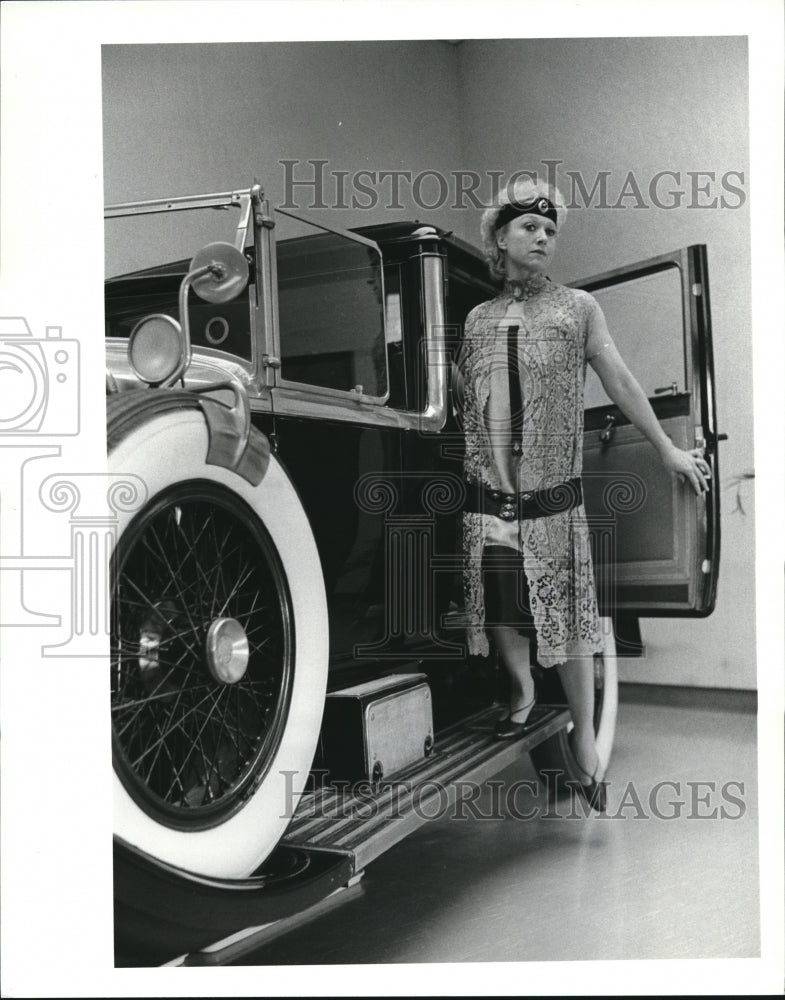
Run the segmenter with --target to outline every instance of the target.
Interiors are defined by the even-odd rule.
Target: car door
[[[601,612],[619,617],[706,616],[714,609],[720,555],[717,432],[706,246],[695,245],[574,283],[597,297],[622,357],[642,386],[666,434],[680,449],[703,448],[712,471],[709,492],[699,498],[688,484],[666,472],[647,440],[606,397],[593,370],[587,370],[584,423],[584,488],[587,513],[590,518]]]

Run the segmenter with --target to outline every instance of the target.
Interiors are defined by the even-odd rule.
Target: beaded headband
[[[502,208],[494,223],[494,229],[497,230],[513,219],[525,214],[538,214],[549,219],[557,225],[557,215],[556,208],[550,200],[544,197],[537,196],[527,202],[511,202]]]

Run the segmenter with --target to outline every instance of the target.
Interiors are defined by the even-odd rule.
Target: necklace
[[[513,279],[509,279],[505,282],[504,289],[504,293],[512,298],[516,301],[526,301],[539,292],[544,286],[549,279],[542,275],[536,275],[523,281]]]

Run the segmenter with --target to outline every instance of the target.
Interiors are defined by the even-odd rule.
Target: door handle
[[[725,433],[710,434],[708,441],[704,438],[701,428],[696,428],[696,434],[695,447],[703,449],[704,451],[708,449],[710,454],[714,454],[718,442],[728,440],[728,435]]]
[[[605,419],[605,426],[599,434],[599,438],[603,450],[611,444],[615,435],[616,427],[616,418],[614,414],[608,414]]]

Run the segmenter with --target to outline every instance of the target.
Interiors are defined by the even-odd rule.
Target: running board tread
[[[481,784],[568,724],[570,715],[564,708],[537,705],[535,725],[523,738],[501,742],[493,737],[493,726],[498,709],[487,710],[440,734],[435,750],[430,756],[375,785],[368,783],[341,790],[328,786],[303,796],[283,840],[285,845],[306,850],[335,852],[352,857],[354,872],[358,871],[430,819],[425,809],[432,798],[438,798],[439,815],[456,801],[462,782]],[[424,793],[432,785],[430,794]]]

